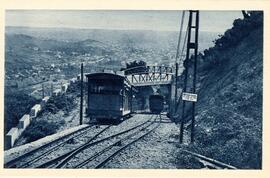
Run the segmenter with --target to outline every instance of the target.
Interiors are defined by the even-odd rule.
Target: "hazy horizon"
[[[7,10],[5,19],[6,23],[6,27],[42,28],[82,29],[99,30],[125,30],[170,31],[174,32],[179,30],[182,11],[168,10],[128,10],[56,10]],[[242,18],[241,11],[200,11],[200,31],[211,32],[223,32],[227,29],[232,28],[233,19]],[[188,12],[186,11],[184,26],[184,31],[188,20]]]
[[[147,31],[164,32],[175,32],[179,33],[179,29],[178,31],[176,30],[165,30],[167,31],[163,30],[146,29],[114,29],[106,28],[108,29],[96,28],[83,28],[67,27],[41,27],[25,26],[5,26],[5,28],[30,28],[35,29],[33,28],[40,29],[63,29],[80,30],[98,30],[115,31]],[[200,32],[218,33],[220,32],[218,31],[206,31],[200,30]],[[183,30],[184,32],[187,30]]]

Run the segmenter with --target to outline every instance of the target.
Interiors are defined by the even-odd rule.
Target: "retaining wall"
[[[45,108],[46,104],[50,98],[50,96],[45,96],[42,100],[40,104],[37,104],[32,107],[30,112],[29,114],[25,114],[19,121],[19,124],[15,127],[11,128],[9,132],[5,135],[5,145],[4,150],[9,149],[13,147],[16,141],[23,132],[31,122],[32,119],[38,116],[36,115]],[[58,96],[58,95],[66,93],[67,89],[68,89],[69,85],[74,83],[79,80],[75,78],[73,78],[69,80],[69,83],[66,83],[61,86],[61,89],[58,89],[53,92],[53,96]]]

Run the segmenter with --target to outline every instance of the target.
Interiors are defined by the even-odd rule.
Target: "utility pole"
[[[194,28],[195,28],[195,45],[194,54],[195,52],[194,57],[194,66],[193,70],[194,68],[193,75],[194,73],[193,80],[193,84],[192,91],[194,95],[196,92],[196,83],[197,67],[197,61],[198,45],[198,41],[199,25],[199,13],[200,12],[196,11],[196,22],[195,22],[196,24]],[[195,102],[192,102],[192,115],[191,132],[191,143],[195,142],[194,141],[194,137],[195,133],[194,129],[195,121]]]
[[[131,91],[130,95],[131,95],[130,101],[132,102],[130,102],[131,114],[133,111],[133,86],[131,86]]]
[[[81,63],[81,93],[80,97],[81,95],[80,106],[80,125],[82,125],[83,119],[83,78],[84,80],[83,72],[83,63]]]
[[[197,60],[198,44],[199,16],[199,11],[194,11],[190,10],[189,12],[188,31],[188,35],[187,48],[186,57],[185,61],[188,62],[190,57],[191,49],[195,50],[194,51],[193,77],[192,94],[195,94],[196,90],[196,80]],[[182,114],[180,128],[180,143],[183,143],[184,123],[185,121],[185,113],[186,101],[191,101],[189,100],[183,100],[182,109]],[[196,102],[192,101],[192,111],[191,130],[191,143],[195,142],[194,141],[194,133],[195,113],[195,103]],[[184,84],[182,93],[187,91],[188,74],[189,72],[188,67],[189,69],[189,65],[188,63],[184,72]],[[192,42],[191,39],[191,34],[194,33],[194,30],[191,29],[195,29],[195,34],[195,41]],[[195,13],[195,25],[193,25],[193,13]]]
[[[175,107],[174,108],[174,113],[178,112],[177,111],[177,94],[178,96],[177,92],[178,80],[178,69],[179,67],[177,62],[176,61],[176,65],[175,78],[175,89],[174,104]]]

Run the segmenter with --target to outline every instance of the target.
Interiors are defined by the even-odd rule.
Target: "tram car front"
[[[124,76],[111,73],[94,73],[87,75],[88,87],[88,102],[87,113],[90,117],[90,119],[95,119],[98,121],[108,121],[118,122],[122,120],[126,116],[131,114],[132,110],[132,86]]]
[[[150,95],[149,98],[149,107],[151,112],[153,113],[157,113],[157,114],[161,113],[164,108],[164,97],[161,95],[156,94],[154,95]]]

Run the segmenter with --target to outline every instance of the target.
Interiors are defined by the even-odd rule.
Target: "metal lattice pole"
[[[184,72],[184,84],[183,88],[182,93],[187,91],[188,74],[189,70],[188,71],[189,66],[188,61],[189,61],[191,49],[194,49],[194,59],[193,78],[192,93],[195,94],[196,90],[196,79],[197,61],[198,43],[199,23],[199,11],[189,11],[188,33],[187,49],[185,63],[186,61],[186,68]],[[180,128],[180,143],[183,143],[184,123],[185,121],[185,112],[186,102],[187,101],[183,100],[182,109],[182,114]],[[195,102],[193,102],[192,105],[192,111],[191,130],[191,143],[195,142],[194,141],[194,134],[195,114]],[[191,39],[192,29],[195,29],[195,41],[191,43]],[[194,12],[195,14],[195,25],[192,25],[193,15]]]
[[[192,13],[191,10],[189,14],[188,29],[188,41],[187,45],[186,60],[187,61],[189,60],[190,50],[190,45],[189,45],[191,38],[191,33],[192,17]],[[182,114],[180,128],[180,143],[183,143],[183,137],[184,127],[185,111],[185,104],[186,104],[184,100],[183,99],[182,110]],[[184,84],[182,92],[186,92],[187,86],[188,69],[188,66],[185,70],[184,77]]]
[[[193,80],[193,89],[192,91],[195,95],[196,91],[196,83],[197,67],[197,61],[198,45],[198,40],[199,24],[199,11],[196,11],[196,17],[195,34],[195,49],[194,54],[195,52],[194,57],[194,70],[193,75],[194,73]],[[194,137],[195,133],[194,129],[195,121],[195,102],[193,102],[192,105],[192,114],[191,131],[191,143],[195,142],[194,141]]]

